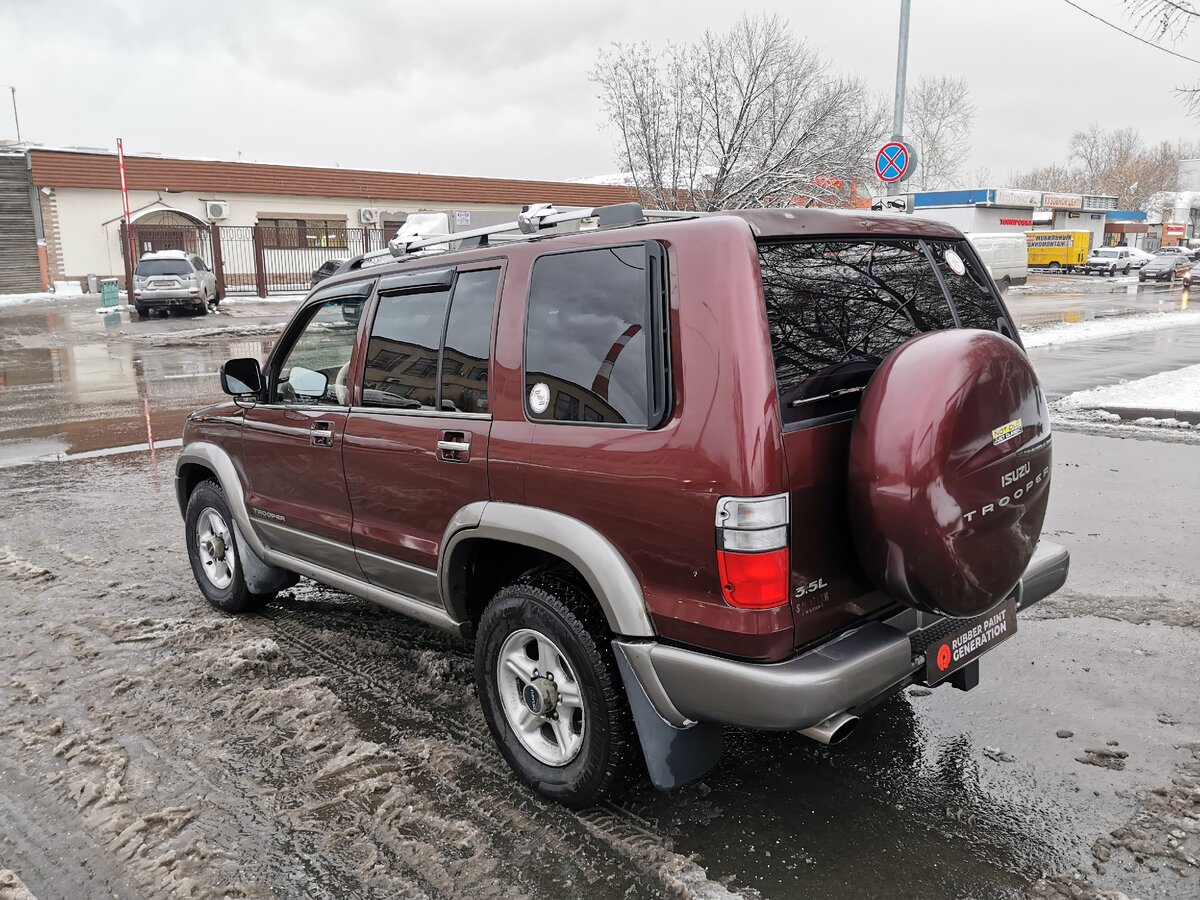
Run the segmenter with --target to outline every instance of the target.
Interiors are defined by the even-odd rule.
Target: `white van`
[[[991,273],[993,278],[1002,289],[1006,289],[1010,286],[1025,284],[1028,276],[1028,245],[1025,233],[967,233],[966,235]]]

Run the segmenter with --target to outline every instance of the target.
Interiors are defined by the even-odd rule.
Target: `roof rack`
[[[403,225],[385,249],[364,254],[346,261],[336,272],[340,273],[359,269],[364,262],[389,256],[399,260],[425,249],[460,241],[459,249],[472,249],[488,246],[489,236],[513,232],[528,236],[559,224],[597,217],[600,229],[646,223],[649,218],[690,218],[701,214],[692,212],[667,210],[646,210],[636,201],[597,207],[567,207],[560,209],[549,203],[530,204],[514,221],[455,233],[426,235],[411,233],[405,234]]]

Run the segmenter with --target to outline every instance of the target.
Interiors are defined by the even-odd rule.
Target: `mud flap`
[[[658,790],[667,790],[679,787],[704,775],[721,759],[723,726],[713,723],[699,723],[687,728],[676,728],[660,716],[650,701],[632,668],[619,648],[614,648],[617,662],[623,680],[651,781]]]
[[[266,564],[255,554],[243,537],[235,521],[233,525],[238,556],[242,566],[243,577],[250,592],[254,594],[268,594],[294,586],[300,578],[298,574]]]

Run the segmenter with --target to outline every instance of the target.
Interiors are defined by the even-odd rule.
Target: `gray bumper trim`
[[[760,664],[741,662],[661,644],[622,645],[650,698],[669,697],[670,708],[658,711],[679,728],[686,720],[715,722],[771,730],[798,730],[815,725],[834,713],[864,703],[914,670],[908,634],[882,623],[870,623],[803,655],[781,663]]]
[[[907,609],[885,622],[872,622],[836,638],[826,644],[784,662],[768,664],[745,662],[653,642],[616,641],[647,696],[663,719],[678,729],[696,722],[714,722],[768,730],[801,730],[817,724],[835,714],[865,704],[908,677],[924,663],[913,655],[910,633],[944,621]],[[1066,581],[1070,554],[1060,545],[1041,541],[1022,580],[1018,605],[1022,610],[1059,589]]]
[[[1022,579],[1022,589],[1018,609],[1024,609],[1043,599],[1063,587],[1068,576],[1070,559],[1068,550],[1061,545],[1041,540]]]

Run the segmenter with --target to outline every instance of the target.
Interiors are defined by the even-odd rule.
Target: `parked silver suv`
[[[132,298],[139,317],[147,318],[153,310],[188,309],[203,315],[207,313],[209,304],[220,302],[216,276],[200,256],[179,250],[165,250],[142,255],[134,272]]]

